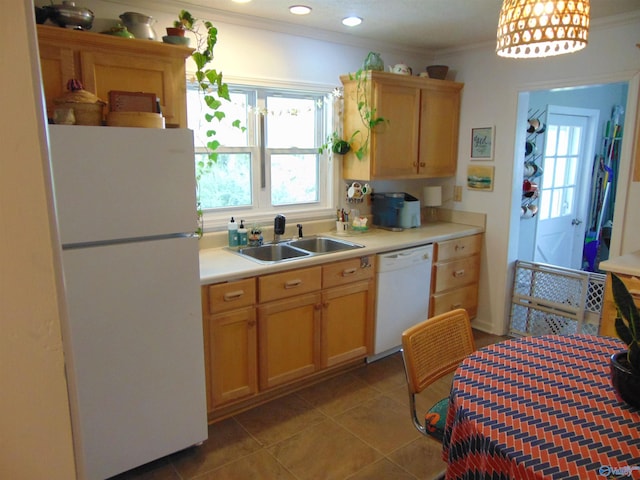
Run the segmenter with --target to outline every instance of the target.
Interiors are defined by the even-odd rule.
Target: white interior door
[[[540,196],[534,261],[547,263],[568,268],[581,269],[584,239],[589,199],[589,181],[595,149],[595,134],[599,111],[593,110],[549,106],[548,111],[544,154],[542,183],[539,187]]]

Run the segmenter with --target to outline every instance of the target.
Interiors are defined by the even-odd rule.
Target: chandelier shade
[[[587,45],[590,19],[590,0],[504,0],[500,14],[497,32],[497,44],[496,51],[499,56],[514,58],[532,58],[552,56],[579,51]]]

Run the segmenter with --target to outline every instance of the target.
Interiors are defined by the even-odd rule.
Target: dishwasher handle
[[[429,246],[384,253],[379,255],[379,272],[401,269],[402,268],[406,268],[419,263],[431,263],[433,248],[430,244]]]

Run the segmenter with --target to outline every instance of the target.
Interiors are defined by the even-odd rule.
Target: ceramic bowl
[[[183,45],[188,46],[190,41],[190,37],[175,36],[171,35],[167,35],[162,37],[163,42],[175,45]]]

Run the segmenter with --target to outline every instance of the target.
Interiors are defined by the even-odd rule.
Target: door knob
[[[581,225],[579,224],[583,223],[582,221],[576,218],[574,218],[571,223],[574,226]]]

